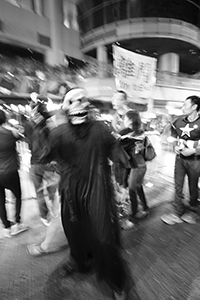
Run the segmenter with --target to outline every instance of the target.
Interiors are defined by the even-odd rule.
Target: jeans
[[[16,199],[15,206],[15,219],[16,223],[19,223],[21,218],[20,216],[22,199],[21,201],[21,190],[19,174],[17,170],[13,172],[8,174],[0,174],[0,217],[5,228],[10,228],[11,224],[10,222],[7,218],[6,203],[5,205],[6,200],[5,193],[5,189],[9,189],[14,195]]]
[[[58,183],[56,180],[56,176],[54,171],[48,165],[44,165],[39,164],[35,165],[31,165],[30,174],[30,176],[34,184],[36,192],[38,203],[41,218],[47,219],[49,214],[49,210],[46,203],[45,199],[44,190],[43,181],[46,181],[46,188],[48,195],[50,201],[54,202],[55,197],[57,189]]]
[[[174,203],[175,211],[180,216],[184,214],[186,209],[184,204],[183,201],[184,196],[183,195],[183,189],[185,177],[187,174],[188,178],[190,200],[189,202],[192,209],[198,205],[198,183],[200,172],[200,159],[183,159],[178,155],[176,156],[175,167],[174,175],[175,185],[175,199]]]
[[[128,182],[130,199],[131,203],[132,215],[133,216],[137,213],[138,205],[138,201],[137,196],[139,196],[140,200],[144,210],[146,210],[149,208],[148,207],[145,195],[144,193],[143,184],[144,177],[146,173],[147,167],[146,168],[146,163],[142,164],[138,164],[138,168],[135,168],[131,169]]]

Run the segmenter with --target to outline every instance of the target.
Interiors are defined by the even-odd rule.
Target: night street
[[[124,253],[132,272],[132,286],[129,297],[134,300],[200,300],[200,281],[199,258],[200,238],[199,234],[200,224],[191,225],[184,223],[171,226],[164,224],[159,217],[172,209],[171,202],[173,198],[173,169],[174,157],[173,153],[157,149],[158,155],[155,161],[148,164],[148,170],[145,181],[145,189],[150,208],[150,213],[147,219],[140,221],[133,229],[122,231],[122,236],[124,244]],[[40,242],[45,234],[45,227],[40,220],[36,200],[28,196],[35,196],[26,173],[22,170],[21,174],[24,193],[26,197],[23,201],[23,221],[31,228],[27,231],[9,239],[4,238],[0,239],[1,254],[0,259],[0,300],[42,300],[111,299],[111,291],[104,282],[98,283],[95,274],[74,274],[69,277],[63,278],[60,272],[60,266],[64,263],[68,249],[66,246],[62,251],[39,257],[32,257],[27,251],[27,244]],[[56,242],[62,246],[67,243],[60,227]],[[13,214],[13,204],[9,201],[8,205],[10,214]],[[29,181],[29,192],[25,191],[28,186]]]

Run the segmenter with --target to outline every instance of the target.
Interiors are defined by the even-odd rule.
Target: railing
[[[94,48],[97,47],[98,43],[103,41],[104,44],[111,44],[117,41],[119,42],[122,40],[136,38],[159,37],[172,38],[186,42],[199,48],[200,31],[198,27],[184,21],[170,18],[131,18],[133,19],[120,20],[116,23],[111,23],[100,26],[93,29],[82,34],[82,50],[85,52],[89,51]]]
[[[194,3],[190,3],[185,1],[170,1],[154,1],[154,3],[151,1],[142,1],[120,0],[111,0],[109,1],[98,1],[98,5],[95,6],[93,2],[89,3],[86,5],[82,5],[84,1],[79,1],[78,5],[79,7],[79,22],[80,28],[83,34],[88,33],[97,28],[112,23],[116,23],[125,20],[130,20],[136,18],[169,18],[175,19],[189,23],[197,26],[199,18],[198,15],[198,9],[194,5]]]
[[[200,73],[198,73],[192,76],[193,75],[189,75],[181,73],[176,73],[161,71],[157,71],[156,76],[156,85],[165,86],[184,88],[187,88],[195,90],[200,90]]]

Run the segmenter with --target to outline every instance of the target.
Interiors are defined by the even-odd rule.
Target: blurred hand
[[[144,145],[140,142],[136,142],[135,149],[135,153],[139,153],[140,152],[144,149]]]
[[[182,152],[182,148],[181,150],[179,146],[175,146],[174,148],[174,152],[177,154],[183,153]]]
[[[121,135],[113,131],[111,134],[117,139],[120,139],[121,137]]]
[[[193,148],[184,148],[181,152],[182,155],[188,157],[186,156],[190,156],[196,153],[196,150]]]

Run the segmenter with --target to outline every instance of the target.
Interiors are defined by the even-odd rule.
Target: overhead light
[[[14,76],[11,72],[7,71],[7,74],[11,76],[11,77],[15,77]]]
[[[34,52],[29,48],[27,48],[28,51],[32,53]]]
[[[13,111],[18,112],[19,110],[17,106],[13,104],[10,105],[10,106]]]

